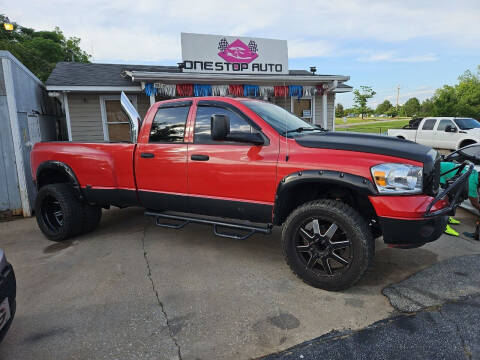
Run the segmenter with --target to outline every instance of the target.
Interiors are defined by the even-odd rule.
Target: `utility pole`
[[[397,85],[397,92],[396,103],[396,107],[398,110],[399,103],[399,99],[400,85]]]

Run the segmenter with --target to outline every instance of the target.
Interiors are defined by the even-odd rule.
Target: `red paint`
[[[296,171],[315,169],[339,171],[356,175],[371,179],[370,168],[377,164],[391,162],[405,163],[421,166],[418,162],[388,156],[350,151],[309,148],[298,145],[295,140],[282,137],[256,114],[236,99],[216,97],[206,98],[183,98],[165,101],[172,102],[189,100],[193,102],[187,120],[184,143],[170,144],[149,144],[148,140],[152,122],[160,103],[154,104],[149,110],[142,125],[137,144],[113,143],[70,143],[64,142],[36,144],[31,154],[32,173],[35,179],[38,166],[43,162],[50,160],[60,161],[70,166],[75,173],[82,187],[132,189],[253,202],[261,204],[274,204],[277,187],[282,178]],[[194,144],[193,133],[197,101],[206,99],[226,102],[234,105],[259,125],[271,143],[265,146],[235,145],[210,145]],[[432,198],[424,195],[410,196],[371,196],[370,200],[378,216],[408,219],[417,219],[421,217]],[[209,155],[209,161],[191,161],[190,156],[194,154]],[[156,156],[152,159],[140,158],[141,152],[151,152]],[[446,206],[447,201],[437,203],[433,210],[437,210]],[[285,161],[288,154],[289,162]]]
[[[433,199],[432,197],[425,195],[412,195],[410,196],[370,196],[369,198],[378,216],[401,219],[415,219],[422,218],[429,204]],[[431,210],[433,212],[448,206],[448,200],[441,200],[434,205]]]

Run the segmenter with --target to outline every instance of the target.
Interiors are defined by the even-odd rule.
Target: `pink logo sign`
[[[250,63],[258,57],[257,50],[258,52],[257,44],[252,40],[249,42],[248,47],[245,43],[238,39],[233,42],[230,45],[224,37],[219,43],[218,48],[221,51],[217,54],[221,57],[226,61],[232,63]]]

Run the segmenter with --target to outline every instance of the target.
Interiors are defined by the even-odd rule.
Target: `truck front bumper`
[[[379,217],[379,223],[383,233],[383,238],[385,243],[399,247],[404,247],[404,248],[421,246],[426,243],[434,241],[440,237],[445,229],[448,220],[448,216],[439,216],[425,219],[403,219],[383,217]]]
[[[417,247],[439,238],[445,229],[449,215],[454,215],[456,208],[467,196],[467,180],[473,169],[473,164],[465,162],[450,171],[456,171],[455,176],[448,180],[446,186],[434,197],[426,195],[396,196],[371,196],[370,200],[376,212],[379,224],[382,230],[384,242],[397,247]]]
[[[370,200],[374,208],[377,215],[379,224],[383,234],[383,238],[385,243],[402,247],[409,247],[420,246],[426,243],[438,239],[444,230],[448,219],[446,214],[425,218],[425,213],[434,198],[427,195],[413,195],[411,196],[371,196]],[[446,208],[450,205],[447,199],[436,203],[432,209],[435,211]]]

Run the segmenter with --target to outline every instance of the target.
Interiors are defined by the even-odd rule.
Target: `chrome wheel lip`
[[[347,270],[351,265],[353,258],[353,248],[352,243],[343,230],[334,220],[321,217],[309,217],[299,225],[295,235],[295,248],[297,255],[305,265],[306,270],[314,271],[317,275],[330,276],[334,276]],[[338,252],[342,250],[349,251],[350,255],[347,260]],[[332,267],[330,260],[335,261],[340,267]],[[342,240],[337,240],[341,233]],[[311,225],[311,230],[305,227]]]

